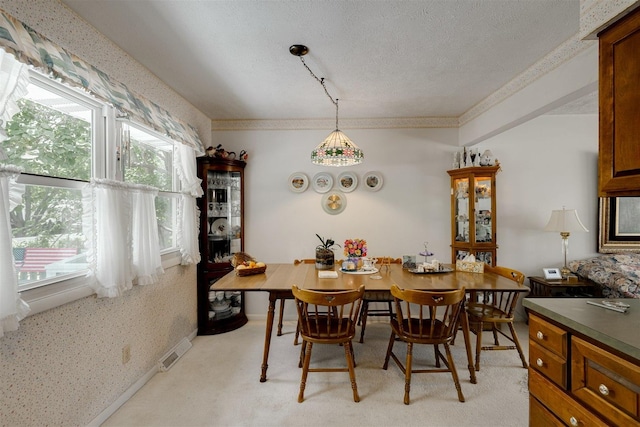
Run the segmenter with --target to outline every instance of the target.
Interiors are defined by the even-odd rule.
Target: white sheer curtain
[[[178,175],[182,185],[182,191],[195,197],[199,197],[203,195],[203,191],[201,185],[201,179],[197,177],[197,168],[195,152],[192,148],[182,144],[176,144],[176,166]]]
[[[116,181],[93,179],[90,184],[83,189],[83,205],[84,209],[83,222],[86,237],[87,255],[90,265],[90,272],[96,280],[92,285],[98,297],[116,297],[121,295],[132,287],[133,276],[132,261],[131,227],[132,222],[131,195],[127,184]]]
[[[186,194],[181,195],[178,217],[179,226],[177,238],[182,257],[181,265],[198,264],[201,259],[198,240],[200,228],[200,212],[198,208],[194,197]]]
[[[118,297],[131,288],[135,277],[141,285],[153,283],[163,271],[161,262],[155,201],[158,190],[148,186],[94,178],[83,190],[83,207],[84,211],[83,224],[87,241],[87,252],[91,273],[95,279],[93,286],[99,297]]]
[[[18,290],[18,281],[12,247],[12,233],[10,221],[10,212],[21,201],[23,186],[18,187],[14,181],[21,171],[17,168],[10,166],[0,166],[0,337],[4,336],[4,332],[17,330],[21,319],[30,311],[29,306],[20,297]],[[28,70],[26,65],[19,62],[11,55],[0,49],[0,142],[8,139],[3,127],[19,109],[17,101],[27,94],[27,87],[29,83]],[[6,160],[7,156],[0,147],[0,160]]]
[[[0,142],[6,140],[7,136],[4,130],[4,126],[19,109],[17,101],[28,93],[27,88],[29,81],[28,70],[26,65],[17,61],[14,56],[5,52],[0,48]],[[7,156],[0,147],[0,160],[6,160]]]
[[[158,194],[158,190],[152,187],[138,186],[132,189],[133,205],[132,235],[133,255],[133,268],[139,285],[145,285],[153,283],[157,281],[158,276],[164,273],[162,266],[158,233],[158,226],[155,205],[155,198]]]
[[[181,265],[196,264],[201,260],[198,243],[199,227],[199,219],[200,213],[196,203],[196,198],[203,196],[203,191],[201,185],[201,179],[197,177],[197,168],[195,155],[195,151],[191,148],[185,145],[178,145],[176,149],[176,165],[181,182],[183,193],[180,200],[180,204],[178,214],[178,220],[179,226],[177,240],[182,256]]]
[[[17,330],[21,319],[30,311],[29,306],[20,297],[18,291],[18,282],[12,248],[12,234],[10,220],[10,213],[21,200],[24,187],[19,187],[13,182],[20,172],[18,168],[10,166],[0,166],[0,337],[4,336],[4,332]]]

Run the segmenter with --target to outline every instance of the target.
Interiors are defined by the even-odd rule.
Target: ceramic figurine
[[[493,156],[490,150],[486,149],[480,157],[480,166],[492,166],[493,164]]]

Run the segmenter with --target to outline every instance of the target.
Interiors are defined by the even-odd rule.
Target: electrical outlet
[[[126,344],[122,349],[122,362],[123,364],[127,364],[130,360],[131,358],[131,348],[129,344]]]

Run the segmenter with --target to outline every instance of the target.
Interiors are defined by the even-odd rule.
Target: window
[[[175,143],[165,136],[134,123],[114,119],[114,110],[86,94],[31,71],[27,96],[19,101],[20,111],[3,127],[9,138],[0,143],[0,153],[7,158],[3,163],[20,166],[23,170],[18,179],[22,196],[21,202],[11,213],[13,251],[18,278],[19,290],[32,294],[38,312],[90,294],[87,281],[84,277],[88,271],[83,224],[82,190],[92,178],[105,178],[152,186],[160,190],[155,202],[161,251],[167,266],[179,264],[180,257],[177,245],[177,213],[179,201],[179,181],[174,161]],[[68,293],[68,300],[60,298],[61,293]],[[110,135],[126,135],[127,138],[115,138]],[[48,295],[52,296],[49,302],[45,301]]]
[[[0,144],[9,164],[20,166],[23,170],[18,182],[24,185],[23,201],[11,213],[11,224],[13,236],[13,250],[21,290],[86,273],[87,265],[84,255],[84,239],[82,231],[82,213],[81,188],[92,176],[94,154],[98,141],[104,140],[101,116],[102,106],[92,99],[32,72],[27,96],[19,101],[20,110],[5,127],[8,138]]]
[[[155,201],[158,224],[158,232],[161,250],[164,251],[176,248],[178,189],[179,182],[174,164],[174,142],[164,136],[135,124],[124,122],[119,122],[124,147],[121,158],[120,170],[125,182],[148,185],[159,189],[159,193]]]

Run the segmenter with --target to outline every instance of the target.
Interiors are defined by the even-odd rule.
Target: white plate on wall
[[[363,177],[363,183],[366,188],[371,191],[378,191],[382,187],[383,183],[382,173],[375,171],[371,171],[366,173]]]
[[[289,176],[288,181],[289,187],[291,191],[298,193],[304,192],[308,187],[309,183],[309,179],[305,173],[299,172],[295,172]]]
[[[350,192],[356,189],[358,185],[358,180],[357,176],[354,172],[348,171],[340,174],[337,179],[337,183],[339,188],[344,192]]]
[[[325,193],[329,191],[333,186],[333,178],[331,174],[324,172],[320,172],[314,176],[312,181],[312,185],[315,191],[319,193]]]

